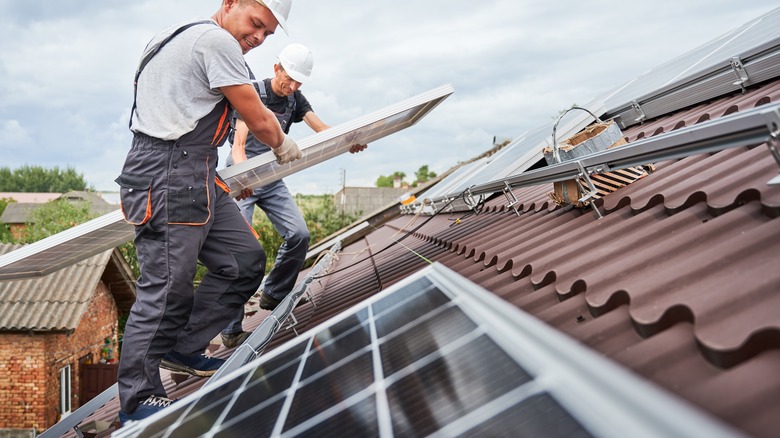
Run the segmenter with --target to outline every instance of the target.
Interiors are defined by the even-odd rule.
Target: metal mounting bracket
[[[770,133],[766,143],[768,148],[778,167],[780,167],[780,109],[776,109],[773,111],[766,113],[766,122]],[[766,184],[770,185],[780,185],[780,174],[772,179]]]
[[[516,197],[512,191],[511,187],[507,181],[503,181],[505,182],[505,187],[503,190],[505,196],[508,202],[507,207],[512,208],[517,216],[521,216],[516,206],[519,202]]]
[[[750,80],[749,76],[742,61],[739,56],[733,56],[730,61],[732,69],[737,79],[733,84],[734,85],[740,86],[743,94],[746,92],[745,84]]]
[[[469,209],[474,211],[475,216],[480,214],[479,212],[476,208],[479,204],[480,201],[476,200],[471,190],[471,188],[467,188],[469,189],[466,189],[464,201],[469,208]],[[481,194],[480,197],[482,196]]]
[[[644,122],[647,118],[645,114],[637,100],[633,100],[631,103],[631,108],[639,115],[635,118],[635,122],[640,123]]]
[[[286,328],[287,329],[292,329],[297,337],[299,334],[296,328],[298,321],[295,317],[293,313],[294,312],[290,312],[288,319],[287,318],[288,324]]]
[[[766,143],[771,153],[775,160],[776,164],[780,167],[780,131],[775,131],[771,133],[769,138]],[[780,174],[772,179],[766,184],[770,185],[780,185]]]
[[[579,170],[579,175],[575,180],[584,194],[578,201],[582,203],[591,205],[596,215],[600,220],[603,216],[595,203],[594,195],[597,191],[590,177],[590,173],[586,170],[581,161],[577,160],[576,164]],[[580,182],[583,178],[588,186],[586,187]]]

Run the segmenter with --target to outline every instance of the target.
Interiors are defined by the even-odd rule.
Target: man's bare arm
[[[220,89],[241,116],[249,131],[261,142],[274,148],[280,147],[285,139],[285,135],[282,130],[274,114],[263,105],[256,91],[252,85],[247,84],[222,87]]]

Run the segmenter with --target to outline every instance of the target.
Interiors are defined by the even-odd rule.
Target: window
[[[67,364],[64,368],[60,369],[60,404],[59,402],[60,408],[61,418],[66,417],[71,411],[71,366]]]

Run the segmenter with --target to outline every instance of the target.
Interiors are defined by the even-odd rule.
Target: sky
[[[777,7],[776,0],[634,0],[629,2],[566,0],[466,0],[399,2],[355,0],[294,0],[288,23],[289,36],[280,29],[246,57],[257,76],[269,77],[279,51],[290,42],[302,43],[312,50],[315,62],[312,77],[301,88],[319,117],[331,126],[342,123],[445,84],[453,84],[455,92],[417,124],[373,143],[360,154],[345,154],[284,179],[293,193],[313,194],[334,193],[342,188],[342,175],[347,186],[373,186],[378,176],[400,171],[411,177],[424,164],[438,174],[491,148],[494,138],[514,138],[546,124],[574,103],[582,104]],[[219,0],[135,0],[129,3],[97,0],[30,2],[0,0],[0,166],[14,169],[24,165],[76,169],[96,191],[118,191],[114,180],[120,171],[131,142],[128,120],[132,103],[132,80],[142,50],[154,34],[168,27],[195,18],[210,17],[220,6]],[[298,140],[314,133],[302,122],[293,126],[290,135]],[[221,163],[229,152],[229,144],[220,148]]]

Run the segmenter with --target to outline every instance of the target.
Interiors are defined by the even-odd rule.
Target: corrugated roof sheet
[[[26,222],[32,211],[40,207],[43,204],[37,203],[26,203],[14,202],[8,204],[0,217],[0,222],[8,224],[22,224]]]
[[[14,281],[0,281],[0,330],[25,330],[42,331],[75,329],[93,296],[113,250],[109,250],[100,254],[48,275],[39,278]],[[18,244],[0,244],[0,256],[23,246]]]

